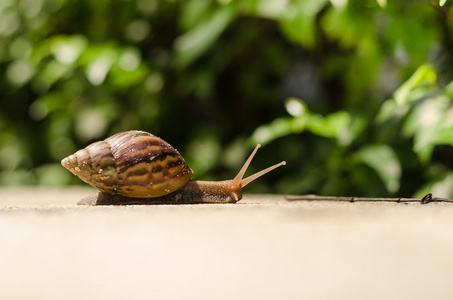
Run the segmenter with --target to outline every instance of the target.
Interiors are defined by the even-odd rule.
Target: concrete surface
[[[94,190],[69,188],[60,190],[28,189],[0,189],[0,299],[310,299],[453,299],[453,205],[439,203],[429,204],[298,202],[287,202],[282,196],[248,195],[237,204],[213,205],[103,207],[81,207],[74,204]]]

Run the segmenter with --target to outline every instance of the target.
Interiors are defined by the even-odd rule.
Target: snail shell
[[[158,137],[144,131],[128,131],[116,134],[103,141],[96,142],[62,160],[62,165],[82,180],[103,192],[109,194],[117,194],[130,197],[142,198],[159,197],[170,193],[185,185],[193,177],[193,172],[176,149]]]

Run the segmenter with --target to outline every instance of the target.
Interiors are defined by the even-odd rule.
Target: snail
[[[260,145],[258,144],[234,179],[223,181],[207,181],[191,180],[193,172],[176,149],[158,137],[143,131],[128,131],[118,133],[104,140],[93,143],[62,160],[60,164],[84,181],[99,190],[98,194],[83,199],[77,204],[95,205],[163,204],[221,203],[234,203],[242,199],[242,188],[252,181],[272,170],[287,163],[283,161],[243,179],[245,173]]]

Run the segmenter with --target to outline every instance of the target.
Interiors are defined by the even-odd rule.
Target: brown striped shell
[[[140,198],[157,197],[168,194],[185,185],[193,177],[193,172],[178,152],[170,145],[158,137],[144,131],[129,131],[116,134],[103,141],[96,142],[61,160],[62,165],[82,180],[105,193],[114,194],[119,194],[124,196]]]

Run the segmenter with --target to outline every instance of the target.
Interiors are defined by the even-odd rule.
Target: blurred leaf
[[[383,8],[387,7],[387,0],[376,0],[376,1],[381,8]]]
[[[342,111],[329,114],[325,116],[311,113],[308,109],[305,103],[295,98],[291,98],[286,101],[287,112],[295,116],[292,118],[278,118],[269,124],[260,126],[254,132],[251,139],[253,144],[256,143],[266,144],[276,139],[287,135],[300,133],[304,130],[308,130],[317,135],[329,138],[335,138],[340,144],[344,146],[348,145],[362,132],[366,125],[365,120],[360,118],[353,118],[348,112]]]
[[[222,163],[228,167],[233,168],[240,168],[244,162],[244,160],[248,154],[249,149],[246,142],[244,138],[238,137],[231,143],[221,151],[221,159]]]
[[[87,46],[88,43],[85,37],[80,35],[75,35],[73,36],[57,36],[52,39],[51,50],[57,61],[61,63],[66,65],[75,63],[81,54]]]
[[[444,94],[449,97],[452,98],[453,98],[453,81],[449,83],[444,89]]]
[[[438,176],[437,178],[430,182],[429,182],[423,186],[414,193],[413,197],[421,198],[427,194],[430,193],[437,197],[449,198],[453,198],[453,172],[448,172],[442,176]]]
[[[298,43],[307,47],[313,47],[315,39],[314,24],[316,14],[322,9],[327,2],[327,0],[320,0],[318,1],[301,1],[287,5],[285,13],[281,16],[280,21],[282,30],[289,40]]]
[[[104,81],[110,69],[118,57],[118,53],[117,53],[116,49],[108,45],[106,45],[96,51],[95,57],[91,60],[87,66],[86,71],[86,75],[88,80],[94,85],[101,85]]]
[[[410,107],[406,106],[398,106],[394,99],[389,99],[385,101],[384,101],[381,106],[376,117],[376,122],[379,123],[383,123],[394,117],[397,118],[402,118],[406,115],[409,110]]]
[[[50,87],[64,76],[68,74],[72,69],[72,67],[68,65],[60,63],[59,61],[54,60],[49,62],[38,75],[36,79],[39,85],[40,85],[41,91],[47,91]]]
[[[218,137],[212,132],[208,129],[204,129],[199,131],[197,135],[192,138],[187,150],[187,161],[190,166],[194,169],[195,174],[195,178],[200,178],[203,174],[209,170],[211,170],[218,160],[221,152],[221,146]]]
[[[391,147],[388,146],[388,145],[380,144],[373,145],[367,146],[361,149],[354,154],[354,160],[365,164],[372,168],[379,176],[384,183],[388,191],[392,193],[397,192],[400,186],[400,181],[402,172],[400,163],[397,156]]]
[[[11,42],[10,49],[10,53],[11,57],[18,59],[19,58],[27,58],[31,55],[32,46],[27,38],[21,36]],[[0,59],[1,61],[1,56]]]
[[[307,126],[310,131],[321,136],[332,138],[339,138],[342,133],[347,130],[350,124],[351,120],[350,114],[344,111],[340,111],[328,115],[324,117],[317,115],[312,115]]]
[[[299,117],[289,118],[280,118],[276,119],[269,124],[260,126],[254,131],[251,137],[251,144],[257,144],[259,143],[265,145],[276,139],[290,134],[299,133],[304,129],[307,123],[308,119],[306,115],[303,115]]]
[[[248,1],[254,4],[254,10],[259,16],[263,17],[277,20],[285,16],[288,10],[291,6],[289,0],[260,0],[256,1]],[[321,1],[299,1],[298,6],[300,7],[304,7],[304,11],[308,12],[310,8],[314,6],[316,7],[318,2],[323,2]],[[312,8],[312,10],[316,10],[316,8]]]
[[[417,98],[410,98],[410,92],[422,84],[427,83],[435,83],[437,77],[436,73],[431,66],[427,65],[421,65],[417,70],[403,85],[395,91],[394,96],[395,101],[398,106],[403,106],[408,104],[412,101],[416,100]]]
[[[405,121],[402,133],[408,137],[414,136],[414,150],[417,154],[422,162],[427,163],[436,144],[449,144],[453,145],[453,136],[450,132],[453,130],[452,104],[449,98],[442,96],[438,96],[432,98],[426,99],[412,110]]]
[[[8,67],[6,71],[6,75],[9,81],[13,84],[19,87],[27,83],[33,75],[35,70],[34,69],[32,65],[26,60],[22,59],[18,59],[8,65]]]
[[[351,116],[351,121],[349,125],[346,130],[343,131],[339,134],[338,139],[341,145],[346,146],[350,145],[352,143],[363,133],[366,128],[368,124],[368,120],[365,116],[361,115],[357,115],[355,116]]]
[[[106,111],[100,107],[101,108],[92,108],[81,110],[78,112],[76,120],[76,133],[80,140],[84,141],[88,141],[99,138],[104,135],[107,129],[108,121]]]
[[[36,176],[39,185],[44,186],[60,186],[68,183],[72,179],[72,174],[60,166],[62,165],[58,163],[48,164],[39,167],[35,169]]]
[[[136,20],[132,20],[128,25],[125,30],[125,34],[127,38],[131,41],[136,42],[140,42],[146,39],[150,34],[151,28],[148,20],[136,19]]]
[[[144,65],[140,65],[131,71],[128,71],[117,67],[113,67],[111,71],[112,76],[111,81],[112,85],[117,88],[128,88],[137,84],[143,81],[146,76],[149,72],[149,69]]]
[[[375,32],[375,26],[371,25],[366,16],[372,11],[362,6],[356,6],[352,4],[350,5],[334,5],[333,8],[328,11],[326,18],[323,24],[326,30],[326,34],[338,40],[342,48],[361,47],[360,45],[370,40],[373,36],[373,32]],[[347,0],[343,3],[346,4]]]
[[[293,115],[293,118],[284,117],[276,119],[268,124],[259,126],[252,134],[250,144],[254,145],[259,143],[264,145],[281,137],[302,132],[313,117],[311,112],[308,111],[308,108],[304,102],[296,98],[289,98],[286,102],[286,108],[289,114]]]
[[[393,15],[387,28],[387,40],[393,44],[394,50],[398,60],[404,63],[408,64],[412,62],[416,65],[426,63],[426,54],[432,46],[433,42],[435,42],[437,33],[433,26],[426,26],[425,22],[430,23],[430,20],[423,20],[420,18],[415,18],[410,16],[411,8],[408,7],[407,14],[399,15]]]
[[[49,113],[62,110],[65,106],[66,99],[64,97],[61,93],[57,92],[50,92],[45,94],[41,97],[37,99],[34,103],[38,102],[42,104],[39,105],[43,105],[46,112]]]
[[[192,29],[194,27],[198,24],[200,20],[204,19],[208,14],[213,13],[209,8],[213,1],[211,0],[189,0],[185,1],[184,8],[180,19],[180,23],[182,27],[186,30]]]
[[[0,151],[0,169],[7,169],[12,170],[17,169],[23,164],[26,159],[27,153],[26,153],[21,141],[19,138],[9,133],[1,136]]]
[[[204,53],[215,41],[235,16],[236,12],[234,8],[230,6],[225,6],[220,8],[207,19],[201,22],[195,27],[183,35],[177,38],[174,45],[176,52],[175,64],[180,67],[184,68],[185,67]]]
[[[28,185],[32,185],[36,184],[36,181],[34,176],[32,170],[24,168],[19,168],[21,169],[13,170],[3,170],[0,174],[0,186],[11,186]]]
[[[290,98],[285,101],[285,107],[287,111],[291,116],[296,117],[303,115],[308,109],[305,103],[300,100],[296,98]]]

